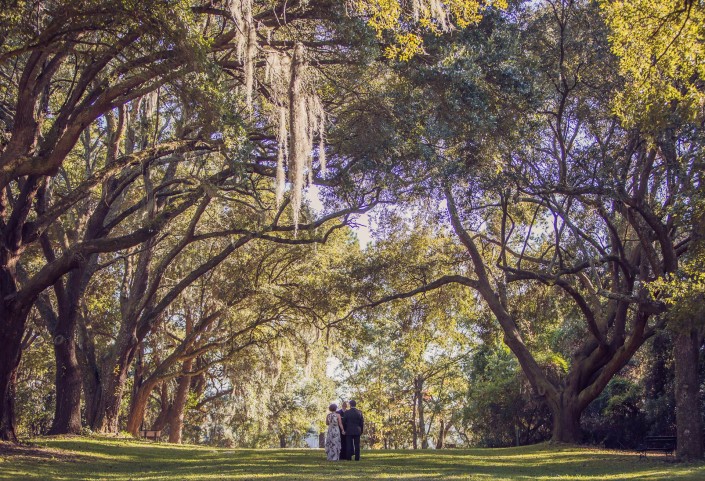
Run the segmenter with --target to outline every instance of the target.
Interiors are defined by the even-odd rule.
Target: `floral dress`
[[[326,420],[328,427],[325,443],[325,449],[328,461],[335,461],[339,460],[341,448],[341,435],[336,413],[328,413]]]

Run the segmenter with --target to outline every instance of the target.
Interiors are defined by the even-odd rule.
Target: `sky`
[[[352,229],[357,235],[360,247],[364,248],[371,242],[370,219],[367,214],[362,214],[355,219],[357,226],[352,228]],[[305,191],[305,197],[312,209],[316,212],[319,212],[324,208],[320,199],[318,186],[314,185],[309,185]]]

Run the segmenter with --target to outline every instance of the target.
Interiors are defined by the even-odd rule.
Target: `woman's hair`
[[[343,401],[342,406],[345,409],[349,408],[348,407],[348,403],[347,401]]]
[[[335,412],[337,410],[337,406],[334,402],[333,404],[330,404],[328,409],[330,410],[328,411]]]

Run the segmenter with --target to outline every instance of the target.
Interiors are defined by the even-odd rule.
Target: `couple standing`
[[[360,437],[364,429],[364,419],[362,414],[356,407],[356,401],[350,400],[350,410],[347,402],[343,402],[341,410],[337,410],[337,405],[332,403],[329,407],[329,413],[326,418],[326,423],[328,427],[325,444],[326,455],[329,461],[344,460],[351,460],[354,454],[356,462],[360,460]]]

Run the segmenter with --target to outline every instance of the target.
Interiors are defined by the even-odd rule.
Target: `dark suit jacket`
[[[346,435],[350,435],[353,436],[362,434],[364,430],[364,419],[362,413],[358,409],[354,408],[348,409],[343,416],[343,424],[345,429]]]
[[[344,418],[345,411],[344,411],[341,409],[340,409],[335,412],[341,416],[341,420],[345,419]],[[343,423],[343,427],[345,428],[345,426]],[[341,435],[342,436],[343,436],[342,432]]]

